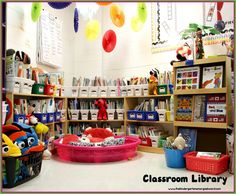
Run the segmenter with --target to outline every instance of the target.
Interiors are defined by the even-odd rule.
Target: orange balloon
[[[125,16],[123,11],[121,7],[117,5],[113,4],[112,6],[111,4],[110,11],[110,16],[113,23],[115,25],[118,27],[122,27],[124,24],[125,20]]]
[[[106,6],[112,3],[113,2],[95,2],[99,5],[102,6]]]

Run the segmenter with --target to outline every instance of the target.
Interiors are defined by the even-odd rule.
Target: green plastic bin
[[[44,93],[44,91],[45,85],[43,84],[36,83],[38,84],[34,84],[32,88],[32,94],[42,94],[43,96]]]

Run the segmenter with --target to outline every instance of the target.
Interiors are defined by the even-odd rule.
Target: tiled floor
[[[222,179],[218,182],[192,182],[192,176],[198,178],[201,174],[205,177],[210,177],[209,175],[196,173],[182,169],[173,169],[166,167],[164,155],[160,154],[155,154],[140,152],[139,151],[137,157],[132,160],[112,163],[94,164],[68,163],[58,161],[57,158],[50,160],[44,160],[41,172],[39,176],[28,182],[11,189],[3,190],[8,192],[15,191],[67,191],[170,191],[169,188],[195,189],[208,188],[221,189],[213,191],[233,191],[233,176],[226,172],[219,176],[211,176],[212,177],[227,177],[226,185],[223,185]],[[187,177],[188,181],[186,182],[143,182],[143,176],[146,174],[158,177]],[[192,191],[202,191],[204,190],[189,190]],[[177,191],[183,191],[182,189]]]

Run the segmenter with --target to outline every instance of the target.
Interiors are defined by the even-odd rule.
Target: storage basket
[[[159,95],[164,95],[168,93],[168,89],[167,85],[159,85],[157,86],[158,92]]]
[[[204,173],[209,174],[216,175],[220,174],[224,172],[228,169],[229,160],[229,156],[227,155],[222,154],[220,158],[221,159],[213,159],[197,157],[196,158],[197,152],[195,151],[185,154],[184,156],[186,159],[186,168],[189,170]]]
[[[15,157],[8,157],[2,158],[2,163],[4,164],[3,169],[3,188],[12,188],[16,186],[24,183],[30,180],[39,175],[40,171],[41,171],[42,159],[43,151],[41,152],[36,152],[29,154],[21,156]]]
[[[47,123],[51,123],[54,122],[54,112],[50,113],[47,113],[47,120],[48,118]]]
[[[47,95],[53,95],[54,93],[54,85],[46,84],[44,90],[44,94]]]
[[[102,147],[89,147],[77,146],[62,144],[59,143],[61,139],[54,140],[54,144],[58,154],[59,158],[65,161],[77,162],[90,163],[98,163],[111,162],[130,159],[136,156],[137,152],[137,147],[140,142],[140,140],[136,137],[126,136],[125,139],[125,144],[121,145]],[[114,138],[118,138],[121,136],[117,136]]]
[[[128,113],[127,114],[128,120],[136,120],[136,112],[138,111],[130,110],[126,112]]]
[[[158,113],[155,111],[147,111],[145,112],[146,116],[146,120],[149,121],[158,121],[159,120],[158,117]]]
[[[48,118],[46,117],[48,117],[47,113],[34,113],[34,116],[37,117],[39,122],[43,123],[47,123],[48,122]]]
[[[182,150],[174,149],[170,149],[164,148],[166,163],[167,166],[171,168],[183,168],[185,167],[185,163],[184,154],[185,154],[190,150],[186,148]]]
[[[44,84],[35,83],[32,87],[32,94],[39,94],[43,95],[44,94],[44,90],[45,86]]]
[[[55,122],[59,122],[61,118],[61,112],[57,111],[59,112],[54,112],[54,120]]]
[[[14,119],[13,117],[14,122],[25,123],[26,117],[26,115],[24,114],[14,114]]]

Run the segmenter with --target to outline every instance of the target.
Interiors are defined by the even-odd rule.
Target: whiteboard
[[[43,10],[40,17],[37,28],[37,63],[44,65],[47,65],[55,68],[59,68],[62,67],[62,22],[56,17],[50,13],[44,10]]]

